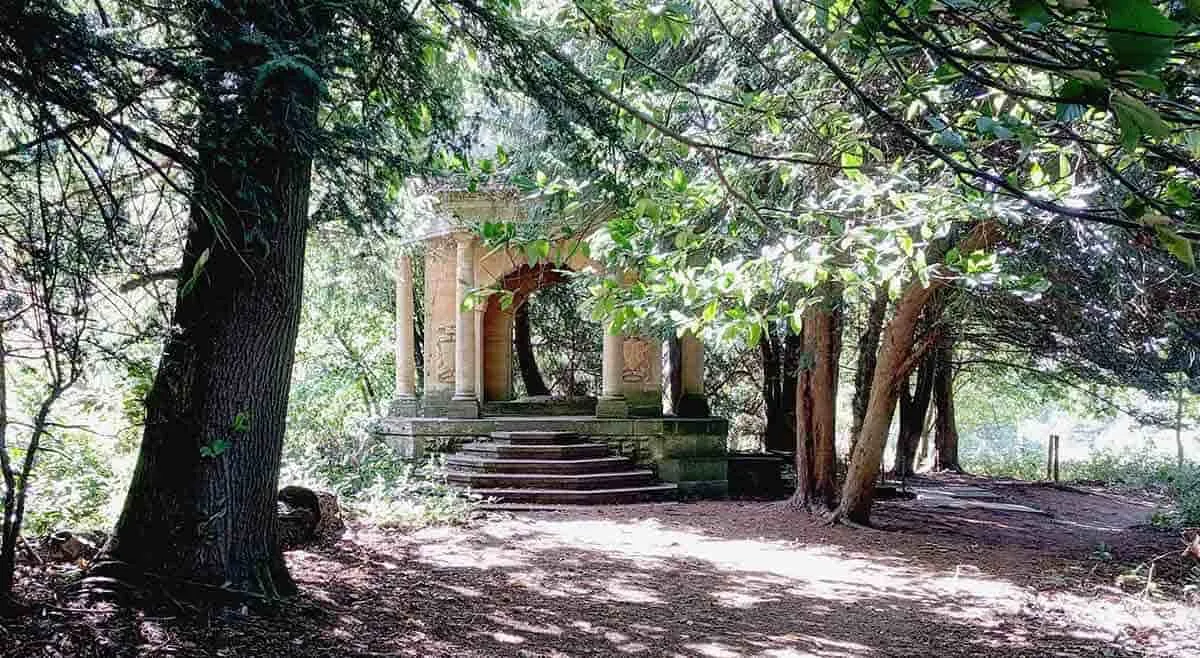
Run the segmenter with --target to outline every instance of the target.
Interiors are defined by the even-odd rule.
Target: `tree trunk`
[[[926,414],[930,404],[933,385],[935,350],[927,350],[916,375],[915,390],[909,390],[909,383],[905,381],[899,400],[900,415],[893,475],[903,478],[915,475],[916,455],[918,446],[923,433]]]
[[[7,438],[8,419],[7,414],[7,392],[6,369],[7,355],[4,337],[5,323],[0,319],[0,469],[4,482],[2,517],[0,517],[0,548],[0,613],[5,608],[12,597],[15,572],[15,542],[11,551],[3,539],[9,536],[15,502],[16,484],[8,451]]]
[[[518,305],[514,314],[514,346],[516,353],[518,365],[527,396],[549,396],[550,392],[541,375],[533,349],[528,306],[528,299]]]
[[[939,345],[935,354],[936,362],[934,380],[934,403],[936,411],[934,451],[934,471],[945,471],[962,472],[958,454],[958,434],[955,415],[953,393],[953,360],[954,340],[945,338]]]
[[[198,34],[208,66],[200,111],[198,165],[173,327],[148,397],[143,441],[124,508],[96,575],[126,573],[273,598],[296,592],[276,540],[276,493],[299,315],[319,82],[309,67],[278,65],[262,41],[288,45],[292,56],[312,62],[320,61],[319,45],[330,19],[315,6],[245,2],[205,5]]]
[[[682,366],[682,340],[676,335],[672,334],[666,341],[666,358],[664,379],[665,385],[664,394],[668,402],[669,414],[678,415],[680,401],[683,395]]]
[[[828,306],[811,306],[805,312],[801,336],[803,353],[812,357],[807,367],[800,371],[795,389],[796,455],[797,487],[791,502],[792,507],[823,510],[833,510],[837,494],[836,451],[836,403],[842,326],[840,306],[840,291],[836,291]]]
[[[1185,458],[1184,447],[1182,437],[1182,427],[1184,403],[1185,383],[1185,375],[1181,371],[1177,391],[1177,404],[1175,424],[1175,436],[1177,451],[1177,465],[1181,470],[1185,463]]]
[[[877,362],[877,354],[885,316],[889,300],[886,290],[881,288],[877,292],[868,309],[866,323],[857,341],[857,359],[855,375],[855,387],[852,403],[852,423],[850,433],[850,448],[852,453],[862,428],[866,412]]]
[[[797,398],[796,389],[798,378],[798,358],[802,349],[801,338],[784,327],[781,331],[769,331],[759,343],[764,375],[763,390],[766,427],[764,446],[766,450],[786,452],[796,449],[795,418]]]
[[[929,404],[927,408],[926,416],[924,420],[920,440],[920,445],[916,462],[916,468],[918,471],[927,470],[929,466],[930,446],[930,440],[933,427],[935,405]]]
[[[946,284],[949,274],[939,267],[927,287],[918,281],[910,284],[896,305],[896,311],[883,332],[863,425],[853,450],[840,502],[835,517],[862,524],[869,523],[880,464],[901,384],[917,363],[914,353],[915,331],[924,308],[935,293]],[[994,223],[985,222],[975,226],[959,246],[961,253],[968,254],[991,245],[999,234]]]

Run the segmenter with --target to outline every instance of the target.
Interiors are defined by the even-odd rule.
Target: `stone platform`
[[[510,416],[470,419],[415,417],[388,417],[377,422],[373,432],[396,449],[399,455],[407,459],[423,459],[432,454],[459,452],[465,444],[487,442],[493,433],[540,431],[573,433],[607,445],[612,451],[638,465],[651,470],[659,481],[677,484],[679,496],[686,498],[722,498],[728,493],[726,442],[728,422],[719,418],[631,418],[613,419],[590,416]]]

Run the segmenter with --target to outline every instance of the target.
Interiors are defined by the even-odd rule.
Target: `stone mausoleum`
[[[529,214],[516,190],[440,191],[433,216],[397,261],[396,396],[388,416],[377,423],[375,432],[406,458],[421,459],[433,453],[446,453],[449,479],[509,502],[614,502],[668,497],[721,497],[727,492],[726,420],[710,417],[703,384],[703,343],[689,334],[681,338],[680,378],[683,394],[669,417],[663,413],[663,343],[639,335],[604,335],[598,396],[516,398],[514,390],[514,307],[541,288],[563,282],[563,272],[602,267],[571,243],[551,246],[564,262],[531,264],[518,249],[482,249],[476,231],[483,222],[525,222]],[[423,387],[418,392],[415,357],[413,260],[421,258],[424,266]],[[498,294],[481,300],[472,290],[510,290],[513,303],[501,305]]]

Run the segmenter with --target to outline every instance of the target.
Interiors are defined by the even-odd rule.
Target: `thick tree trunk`
[[[514,315],[514,348],[516,353],[519,370],[527,396],[548,396],[550,392],[541,375],[532,346],[532,335],[528,309],[528,299],[517,306]]]
[[[830,306],[812,306],[805,312],[802,331],[803,353],[812,356],[808,367],[800,371],[796,388],[796,455],[797,487],[791,502],[793,507],[831,511],[835,505],[837,493],[836,452],[836,403],[842,326],[839,294],[830,301]]]
[[[899,424],[893,473],[897,477],[907,477],[915,475],[916,455],[924,428],[925,416],[930,405],[934,375],[934,350],[928,350],[916,374],[915,389],[910,390],[909,382],[904,383],[899,402]]]
[[[667,402],[666,408],[671,415],[679,415],[679,404],[683,394],[682,363],[682,340],[673,333],[666,341],[664,376],[664,392]]]
[[[766,427],[764,445],[766,450],[789,452],[796,449],[795,418],[797,397],[796,388],[799,377],[798,369],[799,355],[802,349],[801,338],[783,327],[782,331],[770,331],[759,343],[764,375],[763,390]]]
[[[852,402],[852,423],[850,433],[850,448],[852,452],[864,422],[877,360],[877,353],[883,328],[883,324],[889,301],[886,290],[880,288],[868,308],[866,323],[857,341],[857,359],[854,383],[855,387]]]
[[[910,284],[896,305],[896,311],[883,333],[866,413],[861,431],[853,450],[836,517],[856,523],[869,523],[874,496],[875,482],[879,474],[881,459],[902,383],[918,362],[914,357],[915,331],[924,308],[935,293],[946,284],[944,271],[935,271],[935,277],[927,287],[916,281]],[[975,226],[970,234],[959,246],[961,252],[967,254],[990,246],[998,236],[994,223],[986,222]]]
[[[955,415],[953,393],[953,354],[954,344],[952,339],[944,339],[939,345],[935,354],[936,362],[933,391],[936,414],[934,434],[934,471],[962,472],[958,452],[958,434]]]
[[[97,574],[132,574],[274,598],[295,592],[276,540],[276,496],[291,371],[298,326],[319,82],[307,67],[273,66],[274,56],[260,44],[265,40],[294,47],[296,56],[320,62],[318,45],[329,21],[319,8],[281,3],[238,2],[206,5],[198,33],[208,65],[199,129],[198,169],[171,336],[148,397],[143,441],[124,508]]]

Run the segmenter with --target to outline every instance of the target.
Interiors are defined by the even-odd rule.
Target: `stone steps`
[[[501,458],[534,459],[574,459],[606,456],[609,452],[608,444],[598,443],[551,444],[512,444],[496,442],[475,442],[464,444],[460,450],[466,454]]]
[[[469,488],[475,493],[502,503],[547,505],[564,504],[614,504],[664,500],[675,495],[677,485],[655,482],[652,471],[636,467],[629,459],[612,454],[608,444],[591,442],[575,433],[529,429],[492,432],[490,440],[463,444],[460,453],[448,457],[446,476],[450,484]]]
[[[474,489],[548,489],[591,490],[601,488],[619,488],[638,487],[653,483],[653,472],[649,470],[625,470],[612,472],[555,474],[539,473],[503,473],[447,472],[447,478],[450,483],[468,485]]]
[[[557,504],[618,504],[656,501],[671,498],[676,492],[676,484],[654,484],[638,487],[584,490],[549,489],[472,489],[472,492],[488,498],[495,498],[502,503]]]
[[[524,473],[573,474],[586,473],[609,472],[629,469],[633,466],[627,458],[615,456],[581,459],[508,459],[456,454],[447,458],[447,466],[454,470],[461,471],[505,473]]]
[[[587,441],[574,432],[524,430],[526,431],[502,431],[492,432],[490,436],[497,443],[517,445],[559,445],[583,443]]]

